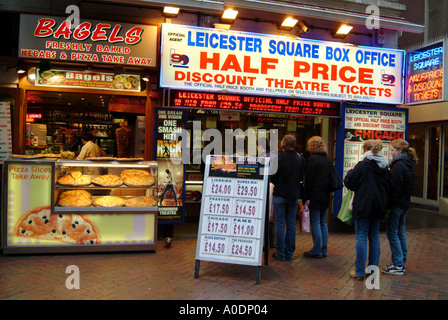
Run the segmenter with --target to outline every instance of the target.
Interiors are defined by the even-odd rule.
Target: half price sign
[[[267,175],[259,175],[258,172],[264,171],[259,169],[266,165],[267,158],[260,158],[250,159],[246,158],[240,163],[241,158],[232,157],[229,163],[235,162],[235,171],[223,166],[213,170],[212,162],[216,160],[216,156],[208,156],[207,161],[206,175],[204,181],[204,192],[201,212],[196,259],[200,260],[260,266],[263,240],[266,201],[265,193],[267,189]],[[257,168],[252,175],[247,175],[247,167]]]

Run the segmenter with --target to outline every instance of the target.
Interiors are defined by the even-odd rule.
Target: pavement
[[[343,233],[330,232],[328,258],[312,259],[304,257],[302,253],[312,248],[312,235],[298,232],[296,239],[296,250],[292,261],[279,261],[270,257],[276,249],[270,249],[268,263],[262,266],[260,282],[256,285],[256,267],[201,261],[199,277],[194,278],[197,227],[197,223],[193,222],[175,228],[174,242],[170,248],[166,248],[162,240],[158,241],[156,252],[142,252],[34,255],[0,255],[0,300],[162,300],[187,302],[212,301],[259,301],[337,300],[448,300],[448,218],[439,216],[436,212],[412,208],[408,214],[407,233],[409,252],[406,275],[401,276],[380,274],[376,282],[350,279],[349,272],[354,269],[355,253],[355,235],[349,232]],[[381,247],[380,266],[390,263],[390,250],[385,231],[380,233]],[[79,289],[73,286],[76,282],[72,280],[68,266],[76,266],[79,271]],[[176,314],[183,310],[175,309]],[[197,312],[201,309],[191,309]]]

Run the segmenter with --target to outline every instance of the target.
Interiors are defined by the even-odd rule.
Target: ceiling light
[[[288,18],[285,18],[281,25],[282,27],[289,28],[293,28],[297,23],[298,21],[299,20],[291,17],[286,17]]]
[[[336,35],[347,35],[353,28],[353,26],[352,25],[344,24],[340,24],[336,32]]]
[[[163,11],[163,15],[173,17],[177,16],[179,13],[179,8],[175,7],[165,6]]]
[[[236,10],[230,9],[226,9],[223,13],[221,18],[224,20],[235,20],[238,14],[238,11]]]

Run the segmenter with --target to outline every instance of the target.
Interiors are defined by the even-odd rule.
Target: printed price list
[[[254,259],[258,251],[258,247],[260,243],[262,223],[263,205],[263,180],[235,178],[217,177],[208,177],[202,212],[201,235],[200,253],[207,256],[211,255],[224,257],[228,256],[237,259]]]

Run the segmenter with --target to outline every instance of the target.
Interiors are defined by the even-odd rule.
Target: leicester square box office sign
[[[237,92],[247,94],[305,97],[315,99],[352,100],[368,102],[398,104],[403,103],[404,59],[404,50],[356,46],[348,44],[301,39],[281,36],[222,30],[188,26],[163,24],[161,35],[161,86],[179,89]]]
[[[148,68],[157,67],[158,45],[158,27],[154,25],[140,25],[125,23],[105,22],[93,20],[81,20],[78,26],[71,25],[71,21],[62,16],[47,16],[27,14],[21,14],[20,19],[19,42],[19,57],[28,58],[80,62],[114,64],[138,66]]]
[[[444,79],[446,76],[445,68],[446,68],[444,49],[447,40],[442,40],[426,46],[407,52],[406,75],[406,86],[405,103],[409,105],[447,101],[444,87]]]

